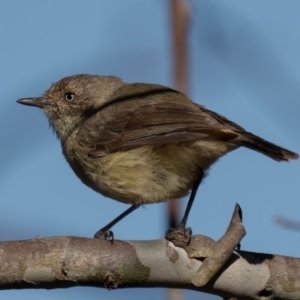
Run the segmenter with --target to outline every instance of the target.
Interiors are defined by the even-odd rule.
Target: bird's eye
[[[65,100],[69,102],[73,101],[75,97],[75,95],[73,93],[67,92],[64,97]]]

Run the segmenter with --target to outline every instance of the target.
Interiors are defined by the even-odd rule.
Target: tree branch
[[[199,235],[193,236],[190,244],[183,249],[164,239],[148,241],[112,241],[74,237],[56,237],[48,238],[38,237],[32,240],[0,242],[0,289],[51,288],[57,288],[77,286],[85,286],[104,287],[109,289],[135,287],[161,287],[190,289],[218,295],[226,299],[232,298],[239,299],[277,299],[300,299],[300,259],[275,255],[254,253],[243,251],[232,251],[239,242],[245,232],[237,215],[238,207],[236,207],[231,223],[225,235],[217,242],[207,237]]]

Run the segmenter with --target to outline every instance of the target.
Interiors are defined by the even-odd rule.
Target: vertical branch
[[[187,40],[190,15],[190,8],[189,3],[185,0],[170,0],[170,7],[172,39],[173,63],[174,85],[176,90],[186,94],[188,89],[188,51]],[[178,224],[179,220],[179,199],[168,202],[168,222],[169,227],[175,228]],[[168,291],[168,299],[173,300],[180,300],[184,299],[182,290],[172,289]]]
[[[172,31],[173,47],[174,55],[173,53],[174,77],[174,81],[176,89],[183,93],[187,93],[188,73],[188,45],[187,41],[189,25],[190,15],[190,6],[187,0],[170,0],[171,21]]]
[[[170,0],[170,10],[171,22],[172,40],[173,62],[173,67],[174,81],[175,89],[181,92],[186,94],[188,89],[188,50],[187,41],[190,16],[190,6],[187,0]],[[178,200],[174,200],[169,202],[168,208],[169,222],[169,226],[174,228],[178,225],[179,205]]]

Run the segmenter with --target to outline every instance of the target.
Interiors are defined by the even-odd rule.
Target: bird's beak
[[[54,106],[55,104],[51,101],[42,97],[38,97],[34,98],[24,98],[17,100],[17,102],[26,105],[31,106],[35,106],[41,108],[45,108],[47,106]]]

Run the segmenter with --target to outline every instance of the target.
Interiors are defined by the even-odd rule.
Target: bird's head
[[[105,76],[89,75],[83,74],[66,77],[54,84],[40,97],[19,99],[17,102],[25,105],[34,106],[41,108],[47,116],[50,124],[60,139],[63,140],[79,125],[96,111],[111,100],[111,98],[114,93],[123,83],[119,78],[111,76]]]

